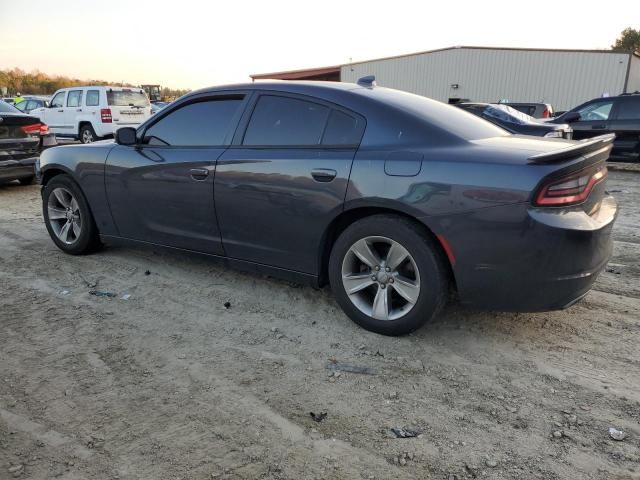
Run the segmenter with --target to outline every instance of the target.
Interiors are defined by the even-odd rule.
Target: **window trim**
[[[309,95],[300,94],[273,90],[255,90],[254,95],[250,102],[247,106],[246,111],[238,127],[232,143],[228,148],[237,149],[260,150],[295,150],[304,149],[327,150],[351,150],[358,149],[364,137],[367,125],[366,118],[362,115],[343,106]],[[325,122],[319,144],[303,145],[244,145],[243,142],[249,124],[259,100],[263,96],[274,96],[294,99],[317,104],[329,108],[329,113]],[[323,145],[322,142],[332,110],[336,110],[362,121],[363,126],[361,130],[360,141],[356,144]]]
[[[137,148],[169,149],[167,148],[180,149],[197,149],[228,148],[230,145],[240,120],[244,112],[249,95],[247,91],[222,91],[193,97],[184,102],[166,107],[152,117],[149,122],[142,125],[137,136],[139,141]],[[149,129],[172,113],[193,104],[211,101],[219,101],[227,99],[241,100],[238,110],[233,116],[227,131],[224,136],[223,144],[219,145],[149,145],[147,133]]]
[[[83,95],[83,90],[81,89],[73,89],[75,90],[70,90],[67,92],[66,101],[65,103],[66,107],[64,108],[81,108],[84,96]],[[72,106],[69,105],[70,93],[80,92],[80,96],[79,100],[78,105]]]

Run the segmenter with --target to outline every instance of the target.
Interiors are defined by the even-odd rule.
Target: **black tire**
[[[33,184],[35,177],[35,175],[29,177],[18,179],[18,180],[21,185],[29,185]]]
[[[94,219],[84,195],[80,188],[72,178],[65,174],[60,174],[51,179],[44,188],[42,196],[43,198],[43,214],[47,230],[49,234],[56,246],[66,253],[74,255],[80,255],[90,253],[96,250],[101,246],[98,231]],[[51,219],[49,217],[49,200],[53,193],[58,188],[63,188],[72,193],[73,196],[77,202],[81,225],[80,233],[72,243],[65,243],[58,237],[53,228]]]
[[[446,304],[450,281],[448,264],[439,247],[423,228],[410,219],[398,215],[380,214],[364,218],[352,224],[344,230],[333,245],[329,262],[329,278],[332,290],[343,311],[356,323],[365,329],[385,335],[397,336],[409,333],[419,328],[438,314]],[[343,261],[353,245],[360,240],[369,237],[384,237],[398,243],[410,254],[418,271],[420,282],[420,289],[413,307],[400,317],[389,320],[379,320],[365,313],[353,303],[346,291],[342,278]],[[378,289],[375,282],[370,288]],[[394,286],[390,285],[388,290],[392,290]]]
[[[85,144],[92,143],[99,140],[94,130],[90,124],[85,124],[80,128],[79,135],[79,139],[81,143]]]

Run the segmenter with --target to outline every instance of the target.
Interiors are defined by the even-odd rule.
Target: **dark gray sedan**
[[[605,136],[581,142],[514,135],[465,111],[419,96],[375,86],[369,79],[357,84],[313,82],[266,82],[211,88],[194,92],[169,105],[137,129],[122,128],[113,140],[84,146],[63,146],[46,151],[41,158],[44,222],[56,246],[70,254],[93,252],[103,242],[131,242],[164,246],[223,258],[229,265],[318,285],[329,283],[345,313],[365,329],[394,336],[414,330],[439,313],[454,290],[461,302],[479,308],[518,311],[540,311],[567,307],[585,295],[608,261],[612,246],[611,230],[617,214],[616,201],[605,193],[606,165],[613,137]]]

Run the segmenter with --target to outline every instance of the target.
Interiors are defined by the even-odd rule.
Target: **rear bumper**
[[[31,177],[35,175],[35,165],[38,157],[31,157],[26,159],[16,160],[4,160],[0,161],[0,181],[8,181]]]
[[[584,296],[591,288],[610,258],[613,246],[612,229],[618,213],[617,202],[611,197],[604,197],[598,212],[591,217],[581,210],[551,209],[541,209],[523,205],[517,206],[499,207],[503,212],[484,212],[476,214],[471,227],[464,238],[450,238],[457,260],[454,270],[460,301],[476,308],[504,311],[530,312],[554,310],[568,307]],[[488,217],[494,217],[492,228],[488,223]],[[465,241],[474,245],[465,247]]]

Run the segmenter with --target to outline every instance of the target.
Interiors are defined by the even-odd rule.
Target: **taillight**
[[[28,125],[20,127],[23,132],[29,135],[43,135],[48,133],[48,125],[41,123],[36,123],[34,124]]]
[[[583,170],[562,178],[550,180],[542,186],[535,200],[535,204],[539,206],[562,206],[578,204],[584,201],[589,195],[595,185],[606,179],[608,169],[604,166],[596,169]]]
[[[546,106],[542,114],[542,118],[549,118],[550,113],[548,109],[547,110]]]
[[[101,116],[101,122],[104,123],[112,123],[112,117],[111,110],[108,108],[104,108],[100,110]]]

